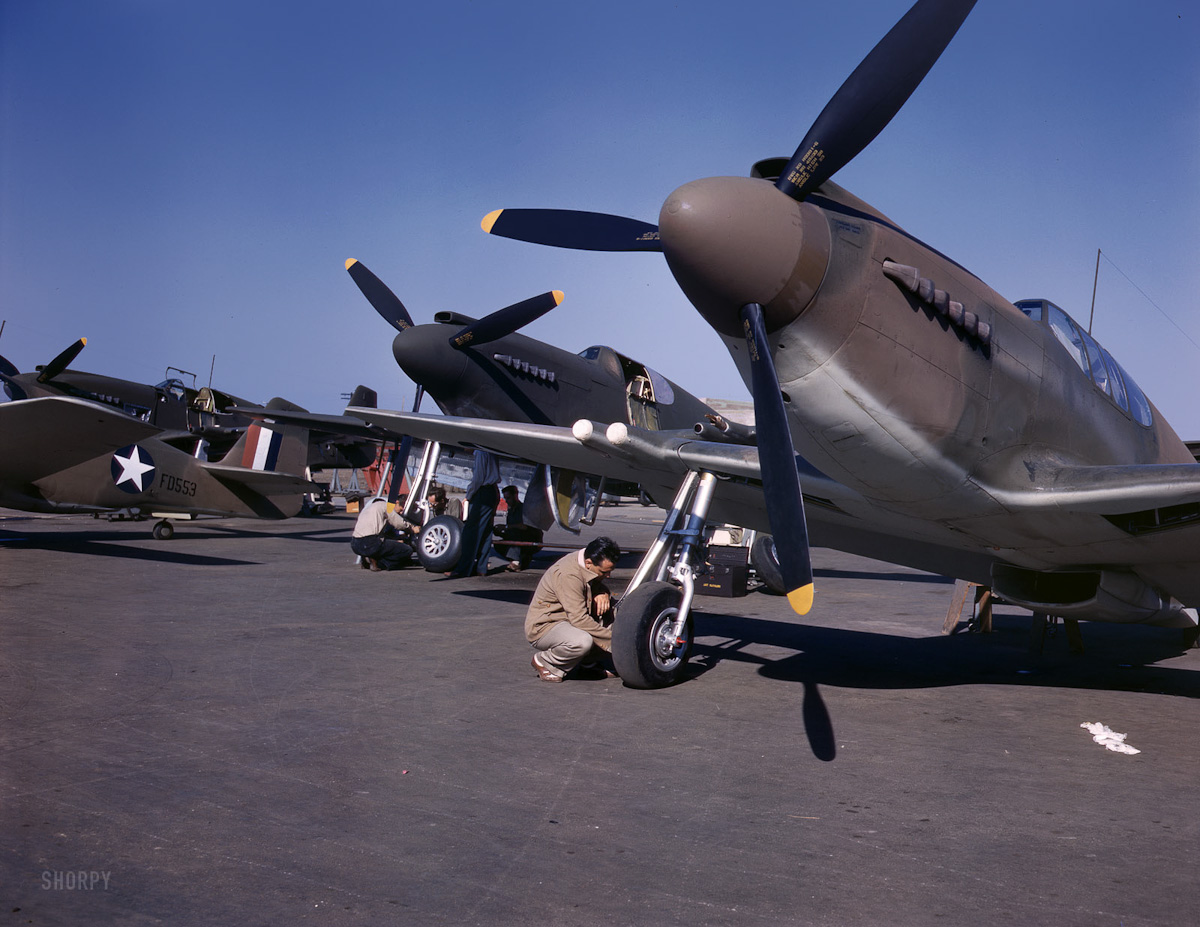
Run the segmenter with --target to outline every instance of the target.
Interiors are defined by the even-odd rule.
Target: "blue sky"
[[[78,368],[156,382],[169,364],[207,377],[215,355],[214,385],[256,401],[280,394],[317,411],[334,411],[360,381],[379,390],[382,406],[408,408],[413,390],[390,358],[391,331],[364,302],[342,266],[357,257],[389,283],[420,322],[443,308],[479,315],[550,288],[565,290],[565,304],[526,333],[574,350],[603,341],[650,364],[699,396],[747,397],[725,350],[680,294],[660,256],[570,253],[491,238],[478,228],[484,214],[503,205],[583,208],[655,220],[673,188],[696,177],[745,173],[757,158],[789,154],[845,76],[908,6],[903,0],[767,5],[612,0],[604,4],[441,2],[420,10],[392,2],[257,2],[253,0],[44,0],[0,4],[0,352],[23,370],[45,362],[82,334],[90,339]],[[1200,438],[1194,371],[1200,367],[1200,17],[1185,0],[983,0],[897,120],[836,179],[916,235],[967,266],[1009,299],[1044,295],[1087,322],[1097,250],[1103,249],[1094,329],[1185,438]]]

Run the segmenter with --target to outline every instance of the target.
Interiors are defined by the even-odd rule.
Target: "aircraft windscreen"
[[[170,378],[156,384],[156,389],[169,393],[179,399],[183,399],[186,394],[186,389],[182,381],[176,378]]]
[[[1082,372],[1121,409],[1128,412],[1141,424],[1148,427],[1153,423],[1152,411],[1148,401],[1138,386],[1108,352],[1103,348],[1061,308],[1045,300],[1024,300],[1013,304],[1031,319],[1048,325],[1058,340],[1067,350]]]
[[[668,381],[660,374],[646,366],[645,370],[651,381],[654,393],[655,402],[660,405],[668,405],[674,402],[674,395],[673,390]]]

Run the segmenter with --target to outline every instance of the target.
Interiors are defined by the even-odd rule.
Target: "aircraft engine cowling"
[[[1191,628],[1197,625],[1196,609],[1186,608],[1174,598],[1161,593],[1134,573],[1108,569],[1080,570],[1048,572],[1029,570],[1005,564],[995,564],[992,568],[992,591],[1001,600],[1033,611],[1063,618],[1120,623],[1137,623],[1163,627]]]

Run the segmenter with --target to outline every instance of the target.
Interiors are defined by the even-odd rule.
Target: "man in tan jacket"
[[[585,658],[593,646],[611,652],[612,596],[603,582],[611,573],[622,552],[611,538],[597,537],[583,549],[567,554],[548,569],[539,582],[526,616],[525,633],[535,650],[531,663],[542,681],[561,682],[566,674]]]

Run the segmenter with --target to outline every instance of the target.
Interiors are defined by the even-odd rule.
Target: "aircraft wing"
[[[0,469],[5,480],[32,482],[99,456],[161,434],[161,428],[102,405],[73,397],[52,396],[0,403],[0,455],[3,459]]]
[[[661,505],[667,506],[688,469],[705,469],[725,478],[719,489],[714,511],[716,518],[759,530],[768,530],[756,448],[699,440],[693,431],[649,431],[620,423],[610,426],[584,420],[571,428],[480,419],[395,412],[352,406],[345,411],[394,436],[404,435],[469,448],[478,448],[557,467],[639,484]],[[797,458],[806,495],[814,493],[820,503],[850,495],[850,491]]]
[[[268,419],[306,427],[313,432],[374,440],[386,439],[390,437],[379,429],[363,423],[360,419],[344,415],[336,415],[313,413],[305,411],[280,410],[257,406],[239,406],[237,412],[257,418]]]

